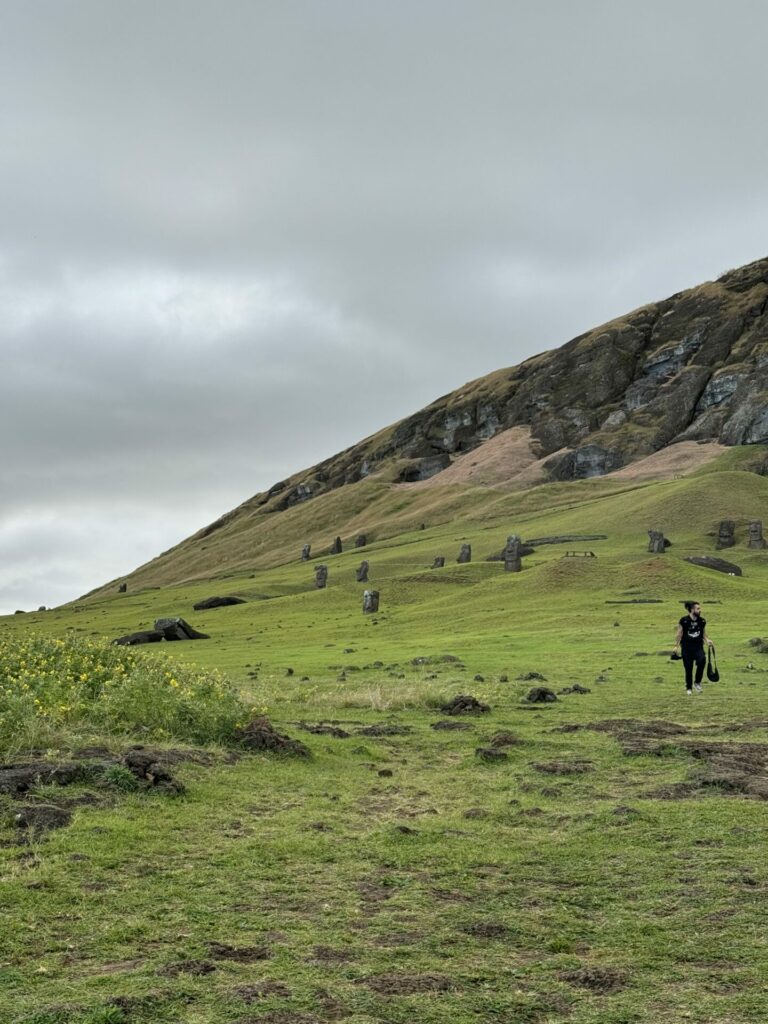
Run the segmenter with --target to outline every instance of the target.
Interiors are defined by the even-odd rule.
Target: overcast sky
[[[765,54],[768,6],[763,0],[526,0],[1,0],[0,25],[0,613],[61,603],[134,568],[273,482],[338,451],[477,376],[511,365],[619,314],[768,254],[768,133],[765,126]]]

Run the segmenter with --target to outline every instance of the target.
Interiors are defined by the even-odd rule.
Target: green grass
[[[768,744],[765,698],[768,658],[754,653],[748,640],[768,632],[768,553],[747,551],[744,524],[766,506],[768,480],[732,468],[724,470],[642,487],[552,486],[521,495],[452,496],[464,512],[329,559],[329,589],[314,590],[312,565],[246,566],[234,576],[84,600],[63,609],[0,619],[3,643],[27,643],[31,633],[94,642],[148,626],[160,615],[181,615],[213,639],[143,648],[141,664],[223,673],[247,704],[266,708],[275,726],[310,746],[311,760],[245,755],[233,762],[224,747],[210,746],[211,764],[174,764],[187,795],[175,798],[111,786],[108,799],[76,805],[72,825],[19,846],[10,797],[0,802],[0,1022],[172,1024],[350,1022],[575,1022],[738,1022],[768,1017],[768,944],[765,937],[767,803],[708,787],[676,801],[649,794],[700,778],[707,767],[687,750],[689,741]],[[683,695],[682,669],[665,656],[685,597],[702,601],[724,679],[694,699]],[[564,559],[562,546],[540,547],[518,575],[484,559],[512,532],[537,537],[559,532],[607,533],[608,540],[585,543],[597,559]],[[627,754],[611,732],[561,729],[611,719],[660,720],[689,727],[689,735],[667,738],[656,753]],[[712,552],[718,519],[736,519],[740,546],[722,554],[745,569],[741,579],[708,572],[683,562],[684,555]],[[443,699],[471,692],[493,708],[464,731],[433,730]],[[529,709],[522,700],[532,684],[517,677],[536,670],[555,691],[580,681],[591,693],[562,695],[555,705]],[[363,556],[371,562],[371,585],[381,592],[381,613],[364,617],[353,570]],[[501,729],[517,736],[504,763],[484,763],[474,753]],[[247,604],[195,613],[192,603],[216,592],[241,594]],[[648,555],[646,530],[664,528],[674,545],[664,556]],[[305,732],[301,724],[333,721],[351,735],[342,739]],[[590,761],[584,773],[551,774],[536,766]],[[371,736],[359,731],[375,723],[408,727],[402,734]],[[53,747],[66,754],[80,734],[59,729]],[[475,561],[464,567],[454,562],[462,541],[472,542]],[[258,951],[241,961],[223,955],[221,945]],[[178,966],[203,961],[212,969],[198,976]],[[635,597],[657,598],[660,604],[607,604]],[[69,794],[46,787],[38,798],[54,802]],[[428,570],[436,553],[447,555],[444,570]]]

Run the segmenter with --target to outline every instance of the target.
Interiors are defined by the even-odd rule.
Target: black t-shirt
[[[686,615],[680,619],[679,623],[682,628],[681,646],[689,650],[703,647],[706,620],[700,616],[694,619],[691,615]]]

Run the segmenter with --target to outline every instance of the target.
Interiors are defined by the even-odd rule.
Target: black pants
[[[693,685],[693,666],[696,665],[696,672],[695,681],[698,686],[701,683],[706,665],[706,659],[703,647],[690,650],[682,649],[682,657],[685,671],[686,687],[690,691]]]

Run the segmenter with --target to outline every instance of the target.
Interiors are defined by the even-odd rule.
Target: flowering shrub
[[[0,752],[45,745],[65,732],[94,731],[116,734],[129,733],[159,740],[174,738],[200,743],[228,741],[235,727],[247,721],[251,712],[232,683],[216,671],[191,669],[167,658],[145,656],[140,652],[87,640],[27,636],[0,639]]]

